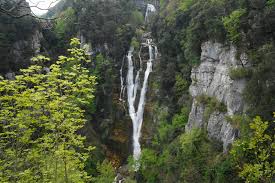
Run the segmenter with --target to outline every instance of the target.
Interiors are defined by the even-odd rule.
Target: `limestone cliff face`
[[[1,49],[0,58],[0,63],[3,67],[0,70],[0,74],[2,74],[8,79],[12,79],[14,72],[18,71],[22,68],[26,68],[30,63],[30,58],[40,53],[42,48],[41,42],[43,39],[43,35],[41,31],[40,26],[38,22],[36,22],[35,18],[29,16],[25,16],[17,19],[2,15],[1,16],[2,20],[6,20],[6,22],[11,21],[14,25],[14,29],[9,28],[4,21],[0,23],[2,27],[1,29],[1,33],[6,36],[5,41],[7,42],[7,46],[0,45],[0,51]],[[22,0],[20,6],[16,11],[16,15],[27,15],[31,14],[31,10],[28,3],[24,0]],[[29,27],[21,30],[22,29],[19,27]],[[20,0],[16,0],[15,3],[18,1]]]
[[[209,41],[202,44],[201,63],[200,65],[192,69],[191,77],[192,79],[192,83],[189,89],[190,94],[193,98],[193,102],[191,111],[189,115],[189,120],[185,130],[189,130],[193,128],[203,128],[207,129],[209,137],[222,142],[223,144],[224,151],[226,151],[229,144],[231,144],[237,136],[238,132],[230,123],[226,121],[226,116],[231,116],[243,112],[245,104],[242,98],[242,93],[245,87],[246,83],[245,79],[235,80],[231,80],[229,73],[230,69],[241,67],[248,67],[249,65],[246,55],[242,54],[239,59],[236,59],[237,49],[233,46],[225,46],[222,44]],[[206,110],[206,106],[198,102],[195,98],[202,95],[204,95],[215,98],[226,106],[227,112],[221,112],[217,110],[212,113],[208,119],[203,118]]]
[[[42,38],[43,40],[43,36],[41,32],[37,29],[35,30],[34,30],[32,35],[27,39],[26,40],[22,40],[16,41],[13,45],[12,54],[14,57],[14,63],[17,63],[25,59],[24,56],[24,54],[28,48],[33,54],[30,55],[30,56],[34,54],[34,55],[40,53],[41,43]]]

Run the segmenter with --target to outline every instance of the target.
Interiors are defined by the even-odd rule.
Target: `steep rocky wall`
[[[234,140],[238,134],[238,131],[226,120],[226,116],[230,116],[244,112],[245,104],[241,96],[246,84],[246,79],[232,80],[230,77],[230,68],[249,67],[247,58],[245,54],[241,54],[240,59],[236,59],[237,49],[233,46],[226,46],[222,44],[209,41],[202,44],[201,49],[202,50],[201,57],[201,62],[199,66],[193,68],[191,73],[192,83],[189,89],[189,91],[193,99],[192,108],[189,116],[189,120],[185,130],[189,130],[193,128],[206,128],[209,137],[222,142],[224,151],[226,151],[228,147]],[[203,95],[214,98],[226,106],[227,112],[221,112],[217,110],[211,113],[208,119],[205,119],[206,106],[198,101],[196,98]]]
[[[17,16],[22,16],[24,17],[19,18],[15,18],[11,16],[6,16],[4,13],[0,15],[1,22],[0,23],[0,29],[2,37],[0,39],[0,74],[4,74],[7,79],[12,79],[15,71],[16,73],[19,69],[27,67],[30,63],[30,58],[40,53],[41,49],[41,41],[43,40],[43,36],[41,31],[40,26],[36,19],[30,16],[24,16],[25,15],[31,14],[31,10],[28,3],[25,0],[21,2],[21,6],[13,13]],[[3,2],[7,4],[7,1]]]
[[[19,40],[13,43],[11,48],[10,53],[3,53],[5,54],[9,54],[10,59],[9,62],[10,67],[5,70],[3,74],[5,74],[5,78],[9,79],[13,79],[14,75],[14,72],[16,72],[20,69],[26,67],[30,64],[30,58],[40,53],[41,49],[41,41],[43,38],[43,36],[39,29],[35,29],[37,30],[34,30],[32,35],[26,39],[22,40]]]
[[[22,60],[24,56],[24,52],[26,49],[30,49],[33,53],[33,54],[37,54],[40,53],[41,43],[42,38],[43,40],[43,36],[41,32],[37,29],[35,30],[34,30],[32,34],[28,39],[16,41],[13,45],[12,52],[12,56],[13,54],[15,58],[14,63],[18,63],[18,62],[22,61]]]

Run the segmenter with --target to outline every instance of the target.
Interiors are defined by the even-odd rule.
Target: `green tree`
[[[240,168],[239,176],[244,179],[246,183],[260,183],[258,182],[267,183],[271,182],[274,177],[275,173],[275,168],[274,155],[275,151],[274,134],[271,133],[274,132],[274,126],[270,122],[264,121],[258,116],[250,123],[250,127],[253,132],[250,138],[241,139],[236,141],[233,145],[231,152],[231,156],[232,155],[237,164],[237,168]],[[274,115],[275,118],[275,112]]]
[[[57,18],[56,24],[54,28],[54,32],[55,32],[58,38],[62,38],[66,37],[66,33],[70,33],[68,32],[72,31],[72,27],[73,27],[76,20],[75,12],[73,8],[70,7],[65,10],[65,11],[60,14],[60,18],[58,20]]]
[[[78,39],[72,39],[70,53],[70,57],[60,56],[57,62],[50,67],[50,71],[46,72],[42,65],[51,59],[41,56],[33,58],[35,64],[26,69],[21,69],[22,75],[17,75],[15,80],[0,80],[0,160],[1,164],[0,169],[0,182],[24,182],[28,183],[37,182],[87,182],[90,178],[84,170],[85,162],[92,147],[85,147],[84,142],[85,138],[76,132],[82,128],[85,122],[84,113],[85,106],[89,105],[94,99],[95,76],[91,76],[84,65],[91,61],[86,58],[84,50],[78,48],[80,44]]]
[[[239,41],[240,41],[241,37],[240,28],[240,20],[242,16],[246,13],[246,9],[240,9],[233,11],[228,17],[224,17],[223,20],[224,27],[225,27],[228,33],[228,36],[231,41],[235,43]]]
[[[267,4],[269,5],[267,6],[274,6],[275,4],[275,0],[268,0]]]
[[[113,183],[114,180],[116,175],[113,167],[111,163],[106,160],[105,160],[101,163],[103,164],[98,164],[97,166],[97,170],[99,174],[96,178],[93,179],[93,182],[98,183]]]

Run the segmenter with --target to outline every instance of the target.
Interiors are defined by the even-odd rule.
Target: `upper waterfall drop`
[[[152,13],[156,12],[156,10],[155,6],[151,4],[147,4],[147,6],[145,16],[145,21],[146,23],[148,21],[148,17],[150,13]]]

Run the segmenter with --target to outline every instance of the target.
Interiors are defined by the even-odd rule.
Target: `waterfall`
[[[156,10],[155,6],[151,4],[147,4],[147,6],[145,16],[145,22],[149,21],[148,20],[148,18],[149,14],[155,12]]]
[[[133,127],[133,154],[134,160],[139,160],[141,152],[141,148],[139,140],[140,139],[143,120],[144,109],[145,105],[147,88],[148,86],[148,82],[149,76],[152,71],[152,66],[153,62],[157,55],[157,47],[153,45],[152,39],[146,39],[146,43],[142,43],[142,47],[148,47],[149,51],[149,59],[147,60],[146,69],[144,73],[143,84],[140,87],[140,75],[142,71],[142,62],[140,57],[140,64],[139,69],[135,68],[133,61],[133,53],[134,49],[131,47],[126,57],[128,63],[126,83],[125,81],[124,83],[123,74],[124,60],[122,66],[120,70],[121,86],[121,93],[123,93],[124,88],[127,87],[127,95],[128,109],[130,117],[132,121]],[[121,98],[124,96],[121,94]],[[134,73],[137,69],[136,74]]]
[[[140,64],[134,64],[133,57],[134,48],[130,47],[125,59],[123,59],[120,71],[120,79],[121,83],[120,96],[119,100],[123,101],[124,95],[125,90],[127,90],[127,95],[128,111],[132,122],[133,130],[133,137],[132,135],[133,143],[133,157],[135,161],[139,160],[141,153],[141,146],[139,140],[141,136],[141,132],[143,120],[144,111],[146,100],[146,96],[148,85],[148,81],[150,74],[152,71],[153,61],[158,57],[158,51],[157,47],[150,38],[150,33],[148,33],[143,35],[143,37],[146,37],[145,42],[142,43],[139,52],[139,56]],[[149,54],[149,58],[146,63],[146,70],[143,72],[143,62],[140,55],[142,48],[148,48]],[[148,4],[147,7],[145,17],[145,22],[147,22],[149,14],[155,12],[156,8],[152,4]],[[123,70],[127,68],[127,76],[125,80],[123,77]],[[135,169],[138,170],[139,166],[138,162],[135,163]],[[144,72],[144,77],[140,78],[142,75]],[[140,81],[144,82],[140,85]],[[127,61],[127,67],[125,66]],[[138,69],[136,65],[139,65]]]

